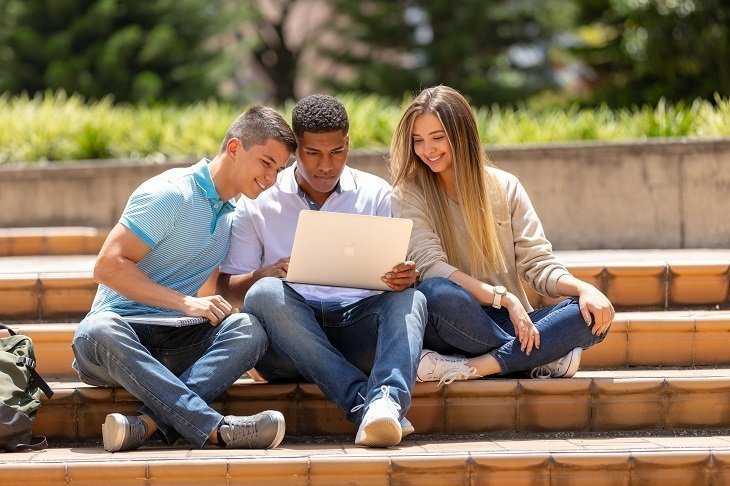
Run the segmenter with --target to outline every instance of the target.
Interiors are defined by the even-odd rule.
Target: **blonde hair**
[[[452,153],[456,190],[462,215],[468,230],[469,253],[472,274],[481,275],[506,271],[504,252],[499,243],[491,200],[500,201],[503,197],[496,178],[487,168],[494,165],[488,159],[481,143],[474,113],[466,100],[458,91],[446,86],[436,86],[422,91],[407,108],[398,124],[391,143],[390,158],[390,168],[395,187],[403,183],[413,183],[423,195],[437,235],[448,258],[457,266],[467,262],[456,262],[459,235],[454,235],[449,220],[447,193],[439,188],[437,175],[418,158],[413,149],[412,131],[415,118],[425,113],[433,114],[439,119],[446,133]]]

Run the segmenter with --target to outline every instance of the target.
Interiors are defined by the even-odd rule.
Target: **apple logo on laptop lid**
[[[355,257],[356,255],[356,245],[357,244],[353,243],[352,244],[345,246],[344,250],[343,251],[345,256],[350,257]]]

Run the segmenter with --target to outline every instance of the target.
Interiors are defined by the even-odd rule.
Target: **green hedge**
[[[32,97],[0,96],[0,163],[108,158],[149,158],[155,160],[178,156],[198,157],[214,155],[229,124],[244,107],[235,107],[213,101],[186,106],[139,107],[113,104],[111,97],[88,105],[78,97],[56,92]],[[715,137],[730,136],[730,99],[717,98],[714,103],[699,100],[690,105],[670,105],[660,102],[657,106],[618,110],[605,108],[583,109],[574,106],[564,110],[552,108],[540,110],[485,107],[476,110],[483,141],[491,145],[506,145],[583,140],[619,140],[673,137]],[[387,147],[403,107],[376,96],[342,95],[342,99],[349,112],[351,124],[351,143],[354,148],[380,148]],[[279,109],[288,119],[291,109],[289,105]]]

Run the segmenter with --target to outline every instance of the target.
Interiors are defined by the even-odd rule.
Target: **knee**
[[[582,348],[587,348],[602,341],[606,334],[594,335],[592,332],[592,324],[587,324],[580,309],[579,299],[570,297],[559,304],[562,315],[567,315],[567,321],[574,323],[574,331],[573,335],[582,339]]]
[[[111,312],[100,312],[100,313],[90,316],[82,320],[77,327],[74,338],[74,342],[81,338],[96,345],[106,346],[111,342],[118,342],[120,338],[134,332],[128,324],[118,314]]]
[[[459,285],[446,278],[436,277],[425,281],[418,286],[417,290],[423,294],[427,302],[429,311],[433,311],[437,309],[449,309],[455,307],[460,307],[464,305],[464,299],[471,297]]]
[[[387,292],[381,295],[385,298],[386,306],[389,306],[388,311],[394,311],[398,309],[409,310],[416,313],[425,313],[426,309],[426,296],[418,289],[408,288],[400,291]]]
[[[272,277],[265,277],[260,279],[251,286],[245,295],[244,304],[244,310],[254,312],[258,309],[265,309],[270,306],[274,305],[274,301],[283,300],[283,296],[284,282],[278,278]]]
[[[403,307],[410,307],[410,312],[424,318],[427,311],[427,300],[425,295],[420,290],[411,288],[408,288],[402,291],[393,293],[401,300]]]
[[[427,313],[427,299],[425,295],[418,290],[410,289],[413,293],[412,300],[412,308],[413,312],[417,314],[421,319],[425,325]]]
[[[269,339],[265,331],[258,318],[250,314],[244,313],[236,313],[231,315],[227,318],[219,325],[221,333],[238,336],[244,338],[241,342],[244,347],[248,350],[253,348],[258,350],[258,357],[263,356],[269,345]]]
[[[234,332],[243,334],[255,341],[267,341],[266,334],[258,318],[253,315],[242,312],[232,314],[228,317],[220,324],[223,332]]]

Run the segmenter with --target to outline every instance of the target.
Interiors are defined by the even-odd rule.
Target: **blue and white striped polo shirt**
[[[129,229],[150,246],[151,250],[138,264],[139,268],[157,283],[187,295],[195,295],[214,269],[220,264],[229,247],[235,201],[221,201],[212,180],[208,167],[209,160],[204,159],[191,167],[169,170],[146,181],[133,192],[120,219],[120,223]],[[112,311],[122,315],[127,315],[159,312],[164,310],[135,302],[100,284],[89,315],[104,311]]]

